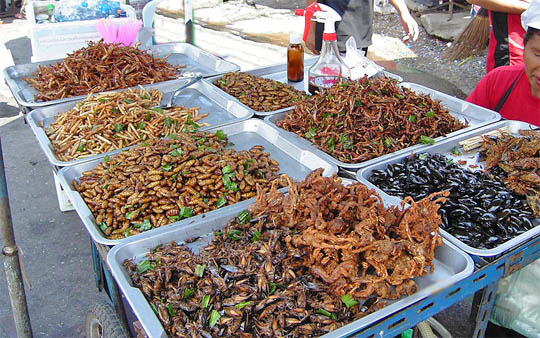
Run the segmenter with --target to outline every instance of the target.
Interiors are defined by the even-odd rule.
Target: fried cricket
[[[288,113],[284,119],[277,122],[278,126],[310,140],[320,149],[345,163],[359,163],[421,143],[432,144],[435,138],[466,127],[466,124],[454,118],[440,102],[431,99],[430,95],[418,94],[405,87],[400,87],[396,80],[386,77],[371,79],[365,77],[357,81],[341,82],[330,88],[297,103],[295,109]]]
[[[167,57],[163,58],[158,57],[136,47],[124,46],[117,44],[107,44],[101,40],[97,42],[89,41],[88,46],[75,51],[67,56],[63,61],[47,66],[39,66],[37,72],[30,77],[23,78],[28,84],[37,90],[35,101],[48,101],[70,97],[112,90],[165,81],[177,78],[180,74],[180,69],[186,66],[174,66],[167,62]]]

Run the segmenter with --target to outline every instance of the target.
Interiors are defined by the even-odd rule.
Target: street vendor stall
[[[497,281],[540,257],[538,213],[526,202],[534,198],[515,195],[503,172],[486,180],[473,176],[486,167],[486,159],[467,147],[474,136],[484,148],[509,136],[528,140],[535,137],[534,126],[513,121],[501,121],[498,114],[428,88],[387,76],[385,72],[355,81],[341,81],[333,87],[310,96],[304,83],[288,86],[284,64],[241,73],[238,67],[190,45],[172,44],[151,47],[158,59],[170,54],[163,69],[175,73],[143,84],[131,82],[134,69],[148,78],[166,71],[144,66],[140,54],[123,53],[123,72],[99,81],[113,86],[84,92],[81,84],[71,85],[69,94],[55,97],[54,82],[67,94],[68,81],[52,70],[90,82],[89,70],[105,66],[58,61],[9,67],[4,72],[8,84],[53,169],[53,173],[91,236],[97,287],[106,291],[110,306],[96,306],[88,312],[87,335],[164,337],[199,332],[204,336],[270,336],[274,335],[342,337],[393,337],[475,293],[484,296],[479,303],[474,337],[482,337],[494,302]],[[205,77],[185,88],[180,88],[198,72]],[[116,47],[105,47],[101,60],[113,56]],[[408,170],[401,161],[421,161]],[[444,171],[430,162],[431,156],[438,160]],[[477,231],[464,234],[465,227]]]

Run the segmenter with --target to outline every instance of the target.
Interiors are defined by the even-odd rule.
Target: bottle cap
[[[54,10],[55,6],[54,8],[54,4],[50,4],[47,6],[48,10]]]
[[[301,34],[295,33],[290,33],[290,43],[293,44],[301,44],[303,38]]]

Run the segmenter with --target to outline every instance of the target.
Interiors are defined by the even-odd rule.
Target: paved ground
[[[34,335],[38,337],[84,337],[84,317],[89,306],[105,298],[96,291],[91,261],[90,240],[84,227],[74,212],[59,212],[50,165],[41,151],[30,129],[19,114],[15,103],[2,79],[0,79],[0,133],[12,214],[18,245],[22,249],[25,268],[32,287],[26,289]],[[243,70],[273,64],[286,62],[284,47],[245,40],[240,36],[196,26],[196,39],[200,47],[240,65]],[[0,28],[0,61],[2,69],[14,63],[28,63],[30,59],[30,41],[25,35],[26,21],[5,19]],[[16,337],[9,302],[4,270],[0,270],[0,337]],[[470,326],[464,318],[468,306],[466,302],[454,307],[441,316],[456,337],[467,337]],[[158,42],[183,40],[183,31],[177,21],[160,17],[156,22]],[[431,86],[440,86],[440,81],[432,79]]]

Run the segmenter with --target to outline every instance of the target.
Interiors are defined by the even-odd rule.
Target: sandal
[[[25,19],[25,17],[22,13],[18,12],[20,13],[17,13],[13,16],[17,19]]]

